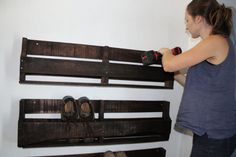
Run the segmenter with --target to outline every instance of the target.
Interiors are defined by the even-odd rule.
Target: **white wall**
[[[167,151],[167,157],[185,157],[177,154],[181,153],[181,139],[184,135],[180,134],[173,129],[169,141],[140,144],[104,146],[95,146],[47,148],[21,149],[17,147],[17,128],[19,109],[19,100],[23,98],[32,98],[59,99],[66,95],[71,95],[77,98],[81,96],[86,96],[92,99],[127,100],[168,100],[171,102],[170,113],[174,124],[182,92],[182,87],[175,83],[175,90],[162,90],[146,89],[112,88],[84,87],[33,85],[23,85],[18,83],[19,79],[19,64],[20,58],[22,37],[26,37],[32,39],[49,40],[54,41],[80,43],[94,45],[106,45],[115,47],[144,50],[157,49],[161,47],[168,47],[181,46],[184,50],[188,47],[187,43],[188,39],[185,33],[184,20],[185,5],[189,2],[185,0],[180,0],[176,1],[172,0],[159,1],[155,0],[101,0],[97,1],[87,0],[42,0],[38,1],[28,0],[0,0],[0,93],[1,97],[0,112],[0,157],[7,157],[35,156],[46,155],[73,154],[114,150],[125,150],[164,147]],[[190,146],[188,146],[186,151],[188,154]]]

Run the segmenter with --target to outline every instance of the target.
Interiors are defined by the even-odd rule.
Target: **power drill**
[[[141,57],[143,65],[145,65],[145,66],[157,63],[161,63],[162,55],[160,52],[151,50],[149,51],[147,51],[141,54]],[[180,47],[176,47],[172,49],[171,50],[171,51],[173,55],[177,55],[181,53],[182,53],[182,51]]]

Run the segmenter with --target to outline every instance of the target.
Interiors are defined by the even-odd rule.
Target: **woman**
[[[216,0],[192,0],[187,7],[185,16],[186,24],[186,28],[193,38],[201,37],[202,41],[191,49],[177,56],[172,55],[170,49],[164,48],[158,50],[163,54],[162,61],[164,70],[168,72],[175,72],[185,68],[189,68],[187,74],[186,83],[184,78],[181,74],[177,73],[176,78],[180,78],[180,82],[185,83],[184,91],[176,122],[176,126],[180,128],[185,128],[190,130],[194,133],[193,140],[193,145],[191,155],[191,157],[230,157],[236,146],[236,104],[235,95],[236,71],[235,50],[229,37],[232,25],[232,13],[231,9],[219,4]]]

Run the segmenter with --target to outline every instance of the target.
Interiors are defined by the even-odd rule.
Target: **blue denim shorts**
[[[193,139],[193,145],[191,155],[191,157],[231,157],[231,156],[236,148],[236,135],[226,139],[215,139],[209,138],[207,134],[205,134],[201,136],[194,134]]]

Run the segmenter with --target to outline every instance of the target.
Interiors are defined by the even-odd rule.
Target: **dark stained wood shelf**
[[[20,68],[20,83],[39,84],[66,85],[100,86],[107,87],[107,86],[114,87],[123,87],[146,88],[169,89],[173,89],[173,73],[164,72],[160,62],[158,66],[143,66],[141,63],[141,54],[145,51],[126,49],[109,47],[107,46],[98,46],[79,44],[55,42],[50,41],[32,40],[23,37]],[[52,80],[43,79],[43,77],[64,77],[68,78],[68,81],[60,81],[56,79]],[[42,76],[42,79],[27,79],[27,76]],[[81,78],[86,80],[84,81],[71,81],[70,78]],[[89,82],[88,79],[96,79],[98,82]],[[114,79],[116,83],[112,82]]]
[[[18,147],[26,148],[31,147],[71,146],[74,145],[100,145],[121,144],[136,143],[160,141],[164,141],[169,139],[171,128],[171,120],[169,116],[169,102],[165,101],[140,101],[96,100],[90,100],[94,113],[97,114],[94,120],[85,121],[79,118],[72,122],[64,121],[60,118],[30,118],[26,115],[41,114],[60,114],[63,105],[63,101],[59,99],[22,99],[20,102],[20,109],[18,125]],[[161,113],[161,116],[147,117],[131,117],[126,118],[120,117],[113,118],[104,116],[108,113],[111,114],[116,114],[129,113],[127,114],[137,113],[141,115],[143,113],[152,113],[158,114]],[[77,99],[75,104],[78,104]]]

